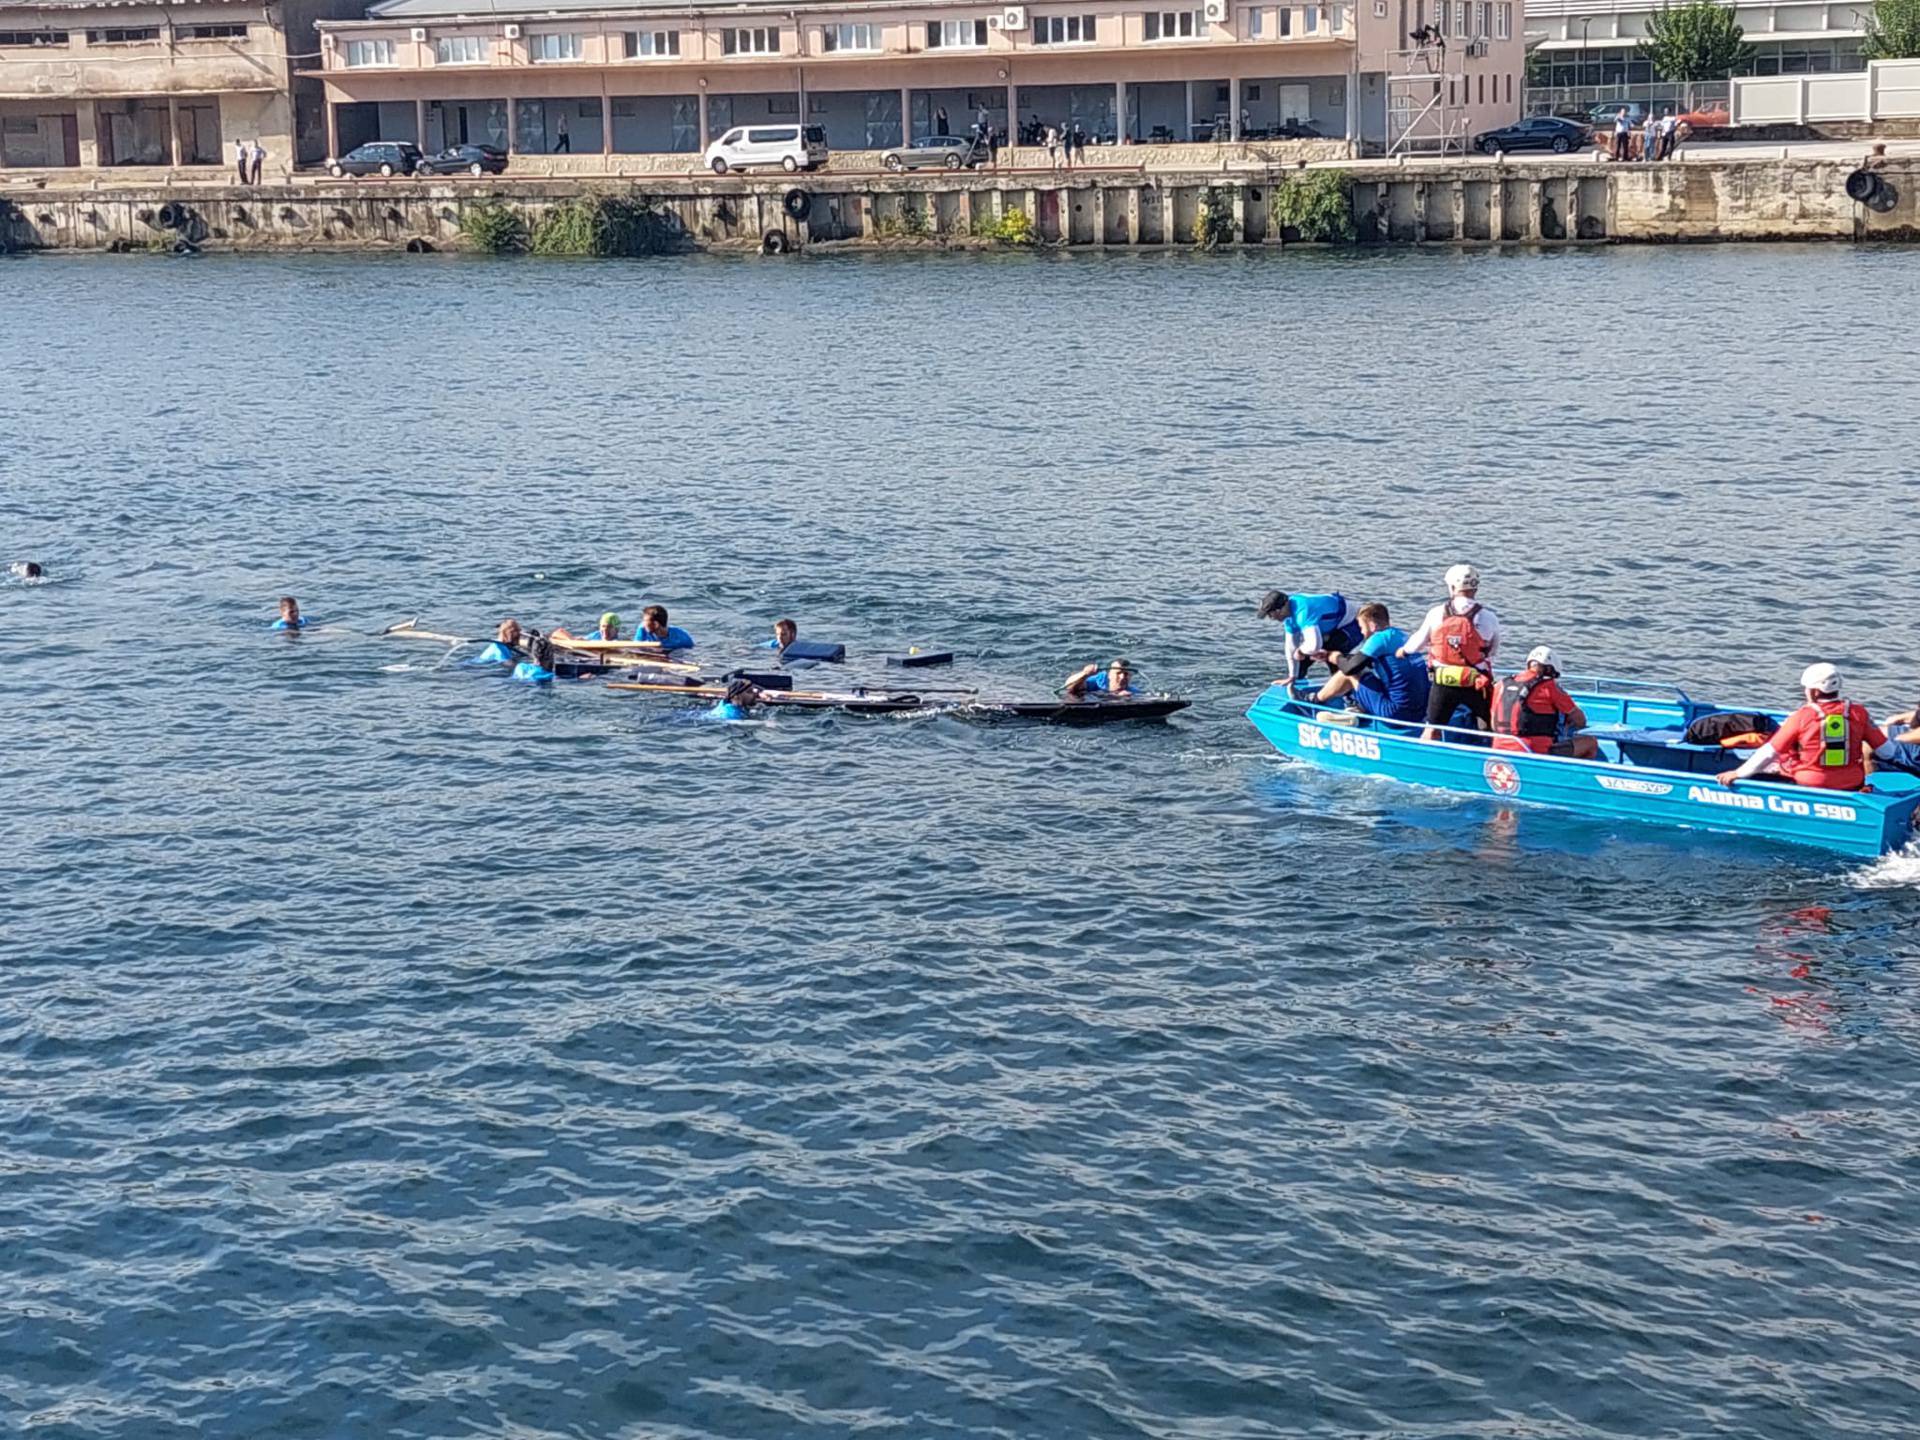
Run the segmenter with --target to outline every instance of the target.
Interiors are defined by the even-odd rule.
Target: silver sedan
[[[881,161],[887,169],[896,173],[928,167],[943,167],[950,170],[985,164],[990,158],[988,146],[976,144],[969,136],[935,136],[918,138],[910,145],[886,150]]]

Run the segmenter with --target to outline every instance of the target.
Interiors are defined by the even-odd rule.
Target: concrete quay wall
[[[1920,160],[1895,160],[1880,172],[1893,194],[1892,205],[1878,210],[1847,198],[1849,165],[1815,161],[1742,161],[1612,165],[1576,159],[1543,164],[1355,164],[1347,168],[1357,235],[1362,244],[1641,243],[1792,239],[1920,239]],[[1204,229],[1229,244],[1285,244],[1271,209],[1275,186],[1312,171],[1054,172],[1040,170],[894,176],[660,177],[616,188],[665,208],[685,248],[762,248],[772,234],[786,247],[969,243],[1011,211],[1023,211],[1042,243],[1076,246],[1177,246],[1194,244]],[[0,247],[61,250],[231,249],[461,249],[461,217],[476,204],[506,204],[533,222],[551,206],[616,184],[563,179],[461,180],[374,180],[260,187],[136,185],[0,189]]]

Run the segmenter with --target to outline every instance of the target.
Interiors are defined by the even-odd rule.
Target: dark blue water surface
[[[0,586],[0,1433],[27,1436],[975,1437],[1886,1437],[1920,1411],[1919,858],[1863,863],[1680,832],[1645,832],[1325,776],[1278,760],[1240,717],[1277,665],[1277,633],[1251,616],[1265,586],[1338,586],[1413,617],[1457,558],[1477,562],[1515,643],[1553,642],[1569,670],[1676,678],[1701,695],[1782,703],[1810,659],[1833,658],[1877,713],[1918,700],[1920,253],[1835,247],[1483,255],[692,260],[635,265],[423,260],[24,260],[1,264],[0,558],[41,558],[54,583]],[[740,661],[778,613],[871,658],[915,642],[969,657],[921,681],[1044,694],[1078,664],[1123,652],[1196,707],[1169,725],[1093,732],[797,715],[731,728],[585,685],[540,694],[367,633],[399,618],[473,635],[505,616],[577,625],[660,600],[716,666]],[[287,590],[327,625],[294,639],[264,629]]]

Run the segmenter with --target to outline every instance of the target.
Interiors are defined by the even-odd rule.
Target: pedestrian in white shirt
[[[244,139],[235,139],[234,150],[237,182],[242,185],[248,184],[250,155],[247,143]]]

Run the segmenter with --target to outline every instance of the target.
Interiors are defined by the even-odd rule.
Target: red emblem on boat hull
[[[1503,760],[1488,760],[1483,767],[1483,774],[1491,788],[1498,794],[1509,796],[1517,794],[1521,787],[1520,775],[1512,764]]]

